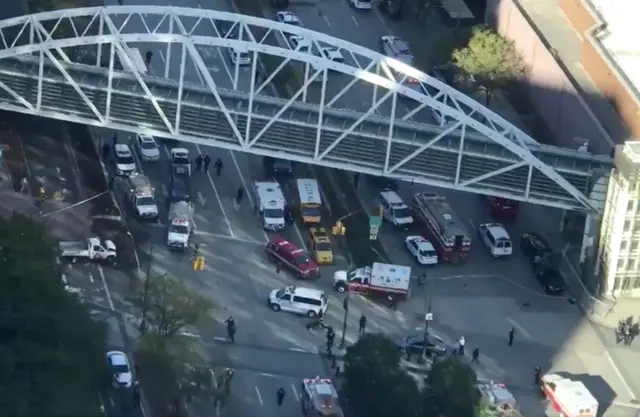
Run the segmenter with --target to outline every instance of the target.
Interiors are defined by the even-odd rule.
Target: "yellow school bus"
[[[321,221],[321,209],[322,203],[318,184],[315,179],[297,179],[296,182],[300,205],[300,212],[303,224],[318,225]]]

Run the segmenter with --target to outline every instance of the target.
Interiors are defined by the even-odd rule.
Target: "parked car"
[[[543,258],[555,252],[545,238],[539,234],[534,232],[530,232],[528,233],[524,233],[521,238],[520,245],[522,252],[534,268]]]
[[[128,388],[132,386],[133,380],[131,369],[127,355],[123,352],[119,351],[109,351],[106,355],[109,367],[113,376],[113,384],[115,388]]]

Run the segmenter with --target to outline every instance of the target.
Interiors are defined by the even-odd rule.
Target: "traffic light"
[[[346,226],[345,228],[344,224],[340,223],[340,228],[339,233],[342,237],[343,236],[346,234]]]
[[[203,269],[204,271],[205,261],[203,256],[196,256],[193,261],[192,264],[193,270],[198,271],[202,271]]]
[[[379,217],[383,217],[383,212],[384,210],[382,205],[379,205],[378,207],[378,211]]]
[[[332,228],[332,234],[335,236],[344,236],[346,232],[346,228],[342,222],[341,221],[337,221],[335,225]]]

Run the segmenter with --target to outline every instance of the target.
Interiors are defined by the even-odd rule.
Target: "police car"
[[[276,15],[276,20],[279,22],[295,26],[297,26],[301,27],[302,25],[301,21],[297,15],[291,12],[287,11],[279,11]]]
[[[410,252],[420,265],[436,265],[438,262],[438,256],[433,244],[421,236],[408,236],[405,240],[405,245],[408,251]]]
[[[115,158],[116,174],[120,176],[128,176],[136,171],[136,164],[134,158],[130,149],[127,144],[115,144]]]
[[[293,35],[289,37],[289,45],[291,50],[297,50],[301,52],[308,53],[311,49],[312,43],[309,39],[299,35]]]
[[[389,35],[385,36],[382,36],[380,40],[380,49],[383,54],[387,56],[398,60],[408,65],[413,66],[413,56],[410,50],[409,44],[401,38],[396,36]]]
[[[513,251],[512,243],[509,235],[504,226],[499,223],[485,223],[487,224],[482,224],[478,227],[478,231],[480,238],[488,249],[493,257],[499,257],[510,256]]]

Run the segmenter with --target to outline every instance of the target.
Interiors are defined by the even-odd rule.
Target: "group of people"
[[[629,346],[640,332],[640,325],[637,323],[633,323],[633,317],[628,317],[627,319],[619,320],[618,325],[615,331],[616,341],[617,344],[623,343],[625,346]]]

